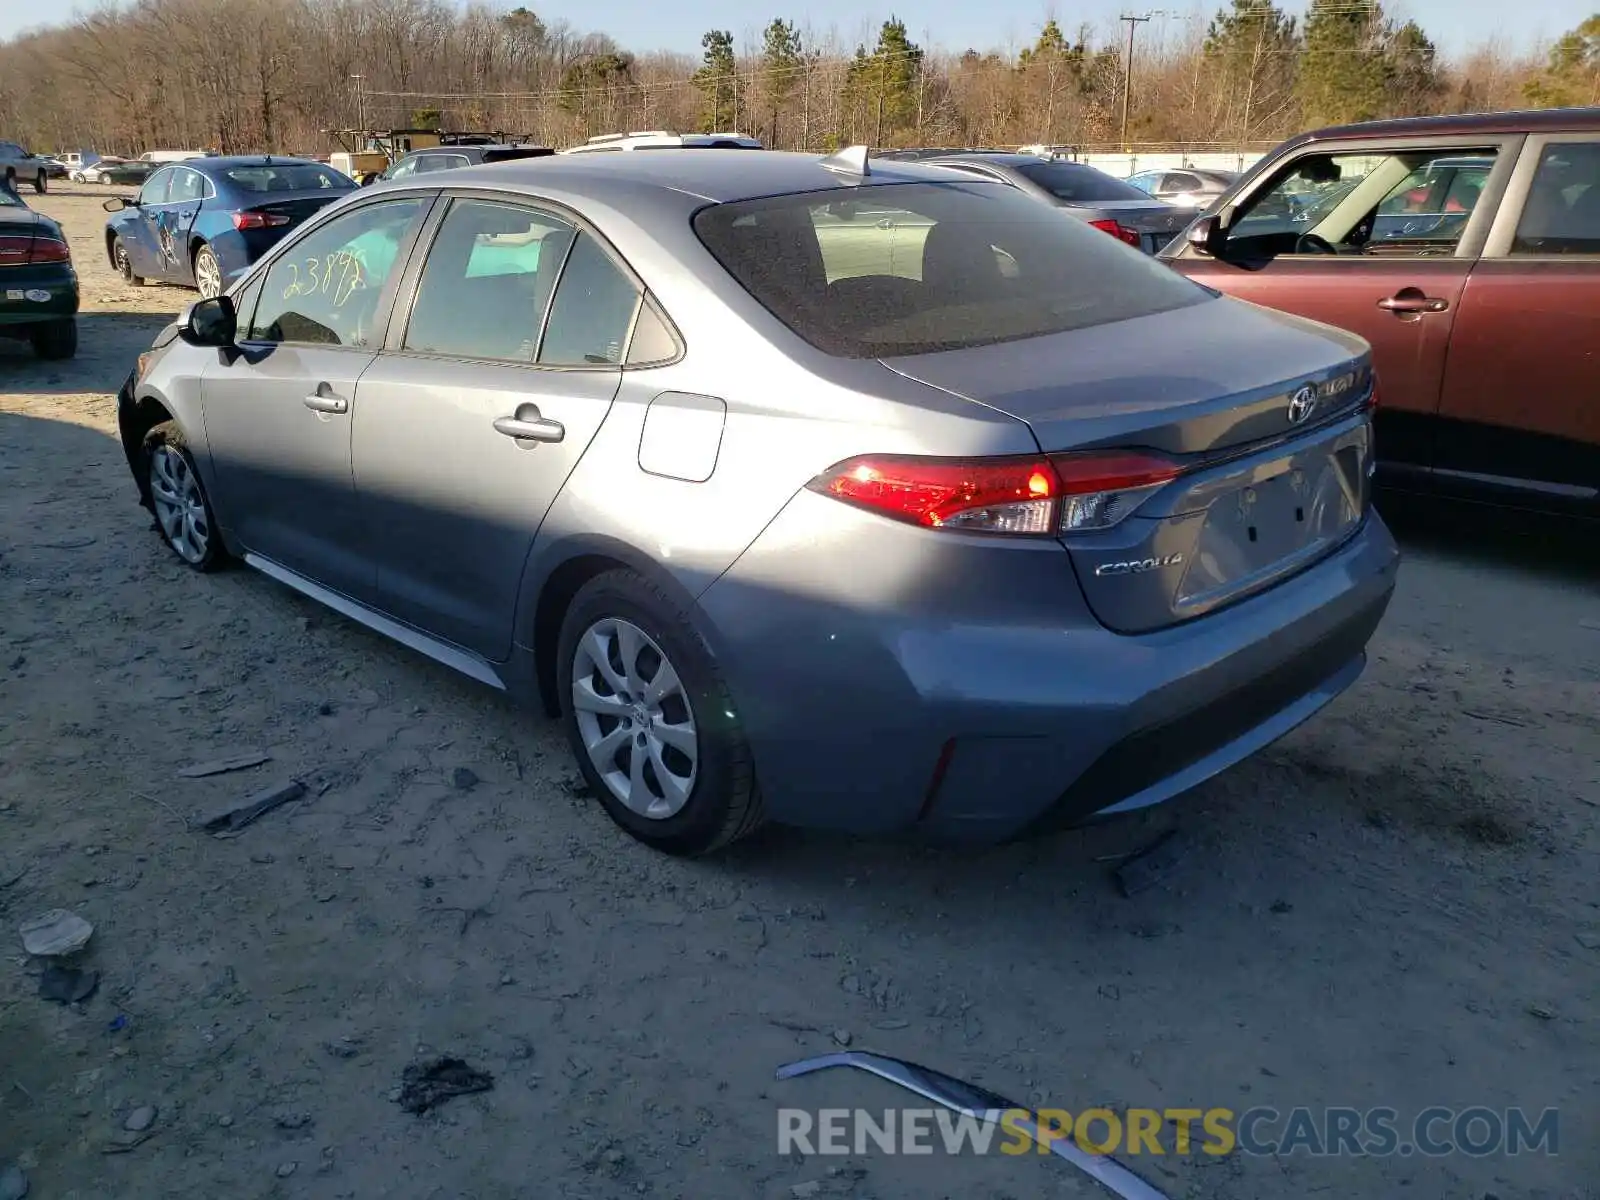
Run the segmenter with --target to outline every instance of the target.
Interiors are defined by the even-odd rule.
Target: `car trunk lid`
[[[1372,379],[1365,342],[1338,331],[1238,302],[1217,300],[1132,320],[1030,340],[884,361],[889,369],[1026,421],[1045,452],[1067,454],[1110,449],[1152,452],[1172,462],[1177,477],[1137,497],[1138,509],[1109,528],[1062,532],[1090,605],[1105,626],[1124,633],[1144,632],[1187,620],[1287,578],[1319,558],[1357,527],[1368,506],[1371,443],[1367,404]]]
[[[349,195],[349,191],[320,188],[300,192],[271,194],[261,202],[248,205],[254,211],[284,215],[290,218],[289,224],[278,228],[287,230],[337,200]]]
[[[1133,230],[1139,235],[1140,247],[1148,253],[1156,253],[1182,231],[1193,218],[1193,212],[1160,201],[1150,200],[1120,200],[1096,202],[1072,206],[1089,220],[1110,220],[1125,228]]]

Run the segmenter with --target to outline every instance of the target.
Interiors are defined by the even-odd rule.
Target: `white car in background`
[[[758,139],[732,132],[697,134],[682,134],[670,131],[645,131],[640,132],[597,135],[588,139],[585,143],[561,152],[569,154],[656,149],[743,149],[760,150],[764,148]]]
[[[107,182],[103,174],[112,167],[128,160],[115,156],[97,156],[92,162],[82,163],[70,170],[69,178],[73,183],[99,184]]]

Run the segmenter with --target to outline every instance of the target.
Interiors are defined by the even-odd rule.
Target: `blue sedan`
[[[106,251],[113,266],[132,284],[150,280],[196,287],[204,297],[217,296],[284,235],[326,205],[358,189],[356,183],[341,173],[315,161],[271,156],[197,158],[169,165],[151,175],[134,199],[114,197],[103,205],[111,214],[105,230]]]

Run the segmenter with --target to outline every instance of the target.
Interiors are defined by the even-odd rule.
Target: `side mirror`
[[[123,197],[112,197],[105,200],[102,205],[103,209],[109,213],[113,213],[121,211],[130,206],[129,202]]]
[[[199,300],[190,306],[182,318],[180,329],[181,336],[190,344],[203,347],[224,347],[234,344],[237,334],[237,317],[233,299],[225,294],[217,297]]]
[[[1190,247],[1201,253],[1214,254],[1214,248],[1223,230],[1218,215],[1207,215],[1199,218],[1190,224],[1185,235],[1185,240]]]

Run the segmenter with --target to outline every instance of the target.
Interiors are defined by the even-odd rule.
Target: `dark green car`
[[[74,356],[77,346],[76,314],[79,306],[79,288],[66,237],[57,221],[29,209],[17,194],[0,183],[0,336],[28,339],[41,359],[65,359]]]

